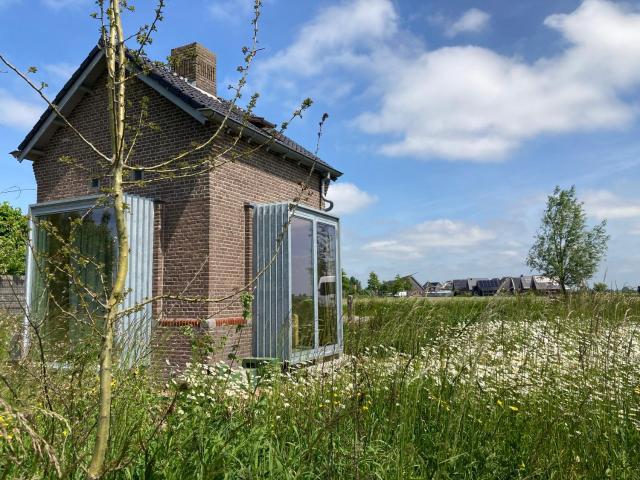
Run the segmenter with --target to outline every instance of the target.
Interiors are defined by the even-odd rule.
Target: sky
[[[329,113],[320,146],[320,156],[345,174],[328,191],[341,218],[342,263],[347,273],[365,280],[371,270],[386,278],[413,273],[419,281],[528,274],[525,260],[549,194],[557,184],[564,188],[575,185],[592,225],[607,218],[610,237],[608,254],[594,279],[619,287],[640,283],[640,1],[583,0],[474,0],[264,0],[259,30],[260,51],[249,77],[247,93],[260,92],[257,112],[275,122],[285,121],[304,98],[312,97],[313,107],[287,130],[290,136],[313,151],[321,114]],[[89,17],[94,3],[88,0],[0,0],[0,51],[22,68],[38,66],[35,78],[47,82],[52,97],[98,41],[97,23]],[[217,53],[219,92],[237,79],[236,66],[242,63],[241,47],[250,43],[252,0],[168,0],[165,18],[148,53],[152,58],[165,59],[173,47],[197,41]],[[0,72],[0,198],[24,209],[35,200],[35,184],[30,162],[17,163],[10,155],[45,108],[15,75]],[[136,12],[126,19],[125,30],[150,21],[152,2],[138,1]]]

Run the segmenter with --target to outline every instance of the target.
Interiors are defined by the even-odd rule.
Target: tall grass
[[[640,303],[637,298],[615,295],[581,296],[566,301],[532,297],[448,300],[369,300],[356,303],[357,322],[345,325],[345,356],[338,362],[285,372],[273,367],[253,376],[221,366],[191,365],[183,377],[159,386],[144,372],[118,371],[109,478],[310,478],[410,478],[467,479],[546,478],[640,479]],[[93,377],[87,374],[73,397],[85,408],[56,408],[60,418],[49,415],[37,388],[27,401],[15,402],[5,386],[0,388],[4,426],[0,428],[0,478],[57,477],[51,456],[65,476],[82,477],[82,465],[90,446],[83,440],[92,427]],[[20,424],[17,412],[25,412],[24,419],[51,448],[51,455],[35,446],[32,437]],[[55,378],[62,399],[63,386],[77,385],[77,379]],[[36,383],[25,378],[19,389]]]

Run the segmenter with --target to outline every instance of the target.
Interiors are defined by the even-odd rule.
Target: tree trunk
[[[129,242],[125,214],[125,207],[123,185],[125,115],[125,64],[126,60],[123,31],[121,21],[119,0],[111,0],[108,11],[109,21],[109,41],[105,44],[108,75],[107,85],[109,102],[109,116],[113,162],[111,170],[113,182],[112,187],[118,244],[118,254],[116,276],[107,304],[100,356],[99,387],[99,409],[97,423],[96,438],[90,465],[88,471],[88,477],[93,479],[101,477],[104,472],[104,465],[109,441],[112,397],[112,369],[114,334],[119,306],[122,302],[128,268]]]
[[[122,170],[121,168],[114,173],[114,207],[118,238],[118,259],[116,279],[109,299],[105,325],[105,330],[102,342],[100,357],[100,387],[99,408],[96,437],[93,454],[88,472],[90,478],[99,478],[102,474],[109,438],[112,395],[112,371],[113,347],[115,324],[120,303],[123,295],[128,267],[128,256],[129,246],[122,186]]]

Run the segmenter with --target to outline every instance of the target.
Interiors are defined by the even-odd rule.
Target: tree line
[[[363,287],[361,281],[353,276],[349,276],[343,269],[342,274],[342,279],[343,295],[357,295],[380,296],[395,295],[400,292],[410,290],[412,286],[410,280],[406,277],[402,277],[398,274],[391,280],[381,281],[377,273],[372,270],[369,274],[366,287]]]

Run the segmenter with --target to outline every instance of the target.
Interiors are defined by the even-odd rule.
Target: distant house
[[[561,288],[560,284],[556,281],[547,277],[543,276],[533,276],[533,288],[538,292],[546,294],[556,294],[561,292]]]
[[[442,289],[442,283],[438,282],[432,282],[428,281],[424,283],[423,287],[422,287],[425,293],[430,293],[435,292]]]
[[[525,293],[533,291],[543,294],[552,294],[559,293],[561,290],[560,285],[555,281],[547,277],[539,275],[526,276],[522,275],[519,277],[503,277],[500,283],[499,291],[513,293]]]
[[[410,287],[408,290],[404,291],[404,294],[398,296],[424,296],[425,291],[422,285],[417,281],[413,275],[408,275],[402,278],[404,280],[408,280]],[[398,292],[401,293],[403,292]]]
[[[467,281],[469,290],[472,291],[476,288],[478,281],[485,280],[490,280],[487,278],[469,278]]]
[[[520,278],[521,288],[521,292],[526,292],[524,293],[531,291],[533,288],[533,276],[522,276],[521,274]]]
[[[454,296],[453,283],[452,281],[447,281],[445,282],[426,282],[423,286],[425,293],[426,297],[449,297]]]
[[[477,281],[474,290],[474,294],[481,296],[491,296],[496,294],[500,288],[501,284],[501,280],[496,278],[492,279],[481,279]]]
[[[453,291],[455,296],[463,295],[467,295],[471,293],[469,285],[468,279],[454,279],[452,281]]]
[[[513,294],[518,293],[522,291],[522,282],[520,277],[502,277],[500,287],[498,291],[501,293],[509,293]]]

